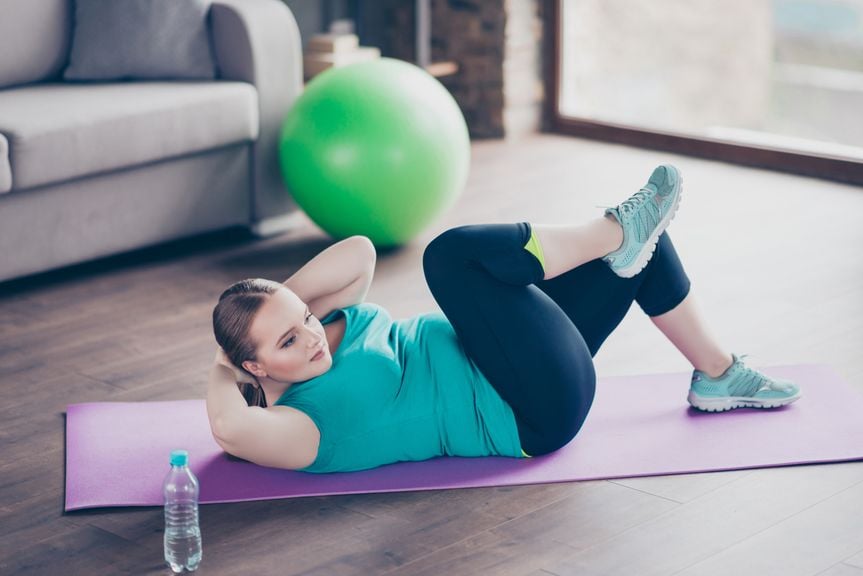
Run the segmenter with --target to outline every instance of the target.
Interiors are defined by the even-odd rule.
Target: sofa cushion
[[[9,160],[9,151],[8,140],[0,133],[0,193],[11,191],[11,170]]]
[[[75,84],[48,84],[27,86],[0,91],[0,131],[9,141],[13,191],[29,188],[58,181],[211,149],[238,142],[255,140],[259,134],[257,91],[250,84],[239,82],[139,82],[85,85]]]
[[[214,79],[215,67],[210,44],[207,18],[210,0],[76,0],[73,37],[69,64],[64,73],[65,80],[170,79]]]
[[[70,0],[3,0],[0,4],[0,88],[10,86],[57,78],[67,61],[71,34]]]

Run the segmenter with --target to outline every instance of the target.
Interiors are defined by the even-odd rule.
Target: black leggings
[[[544,271],[538,259],[524,247],[532,235],[529,222],[461,226],[441,233],[426,247],[423,257],[424,274],[431,292],[454,329],[467,354],[513,410],[523,451],[532,456],[549,453],[567,444],[581,428],[593,401],[596,379],[592,357],[626,314],[634,300],[648,316],[658,316],[676,307],[689,292],[690,282],[667,233],[661,235],[653,257],[642,272],[630,279],[619,278],[602,259],[595,259],[549,280],[543,280]]]

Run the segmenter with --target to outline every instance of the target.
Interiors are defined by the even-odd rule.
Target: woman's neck
[[[275,403],[293,383],[291,382],[285,382],[277,381],[266,377],[264,378],[260,378],[259,381],[264,392],[267,406],[273,406]]]

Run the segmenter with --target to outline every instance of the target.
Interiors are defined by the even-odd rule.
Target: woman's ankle
[[[701,367],[695,366],[696,369],[704,373],[709,377],[713,379],[721,377],[733,364],[733,357],[729,353],[727,357],[721,358],[707,365]]]
[[[609,221],[614,225],[609,229],[613,239],[614,248],[609,251],[610,253],[615,251],[622,247],[624,239],[624,232],[622,227],[615,217],[610,214],[605,214],[601,219]]]

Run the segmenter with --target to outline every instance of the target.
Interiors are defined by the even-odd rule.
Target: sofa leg
[[[252,234],[258,237],[263,238],[273,236],[295,229],[308,222],[307,218],[301,211],[297,210],[288,214],[281,215],[263,219],[252,223],[249,228]]]

